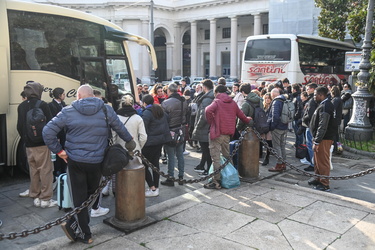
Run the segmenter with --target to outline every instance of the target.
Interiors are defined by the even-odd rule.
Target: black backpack
[[[246,100],[248,104],[252,106],[254,109],[253,119],[254,123],[254,128],[261,134],[265,134],[269,132],[269,125],[267,121],[268,118],[264,110],[264,109],[261,108],[259,104],[255,106],[250,102],[251,101]]]
[[[46,125],[46,117],[43,111],[40,107],[42,101],[38,100],[35,105],[34,108],[30,109],[26,114],[26,134],[30,142],[37,143],[43,143],[42,131],[44,126]]]

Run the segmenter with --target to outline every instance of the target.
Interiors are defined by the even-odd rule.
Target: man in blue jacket
[[[281,156],[285,162],[286,158],[286,154],[285,150],[287,135],[288,127],[288,123],[285,124],[281,122],[281,116],[284,103],[286,99],[284,95],[280,95],[280,92],[278,88],[274,88],[271,92],[271,96],[273,100],[271,104],[270,111],[268,116],[268,120],[267,120],[270,125],[270,130],[272,134],[272,141],[274,148],[277,152],[277,155]],[[276,166],[268,170],[271,172],[281,172],[287,169],[285,165],[281,160],[278,160]]]
[[[101,177],[101,164],[103,160],[109,132],[103,107],[107,109],[108,125],[126,142],[126,148],[132,151],[135,147],[135,142],[112,108],[104,103],[101,99],[94,97],[92,88],[88,85],[82,85],[77,92],[77,100],[73,102],[71,106],[66,107],[43,128],[43,137],[45,142],[49,149],[67,162],[68,166],[67,170],[69,177],[74,207],[79,207],[98,188]],[[71,219],[61,225],[68,238],[73,241],[78,241],[89,244],[93,242],[91,232],[89,226],[89,216],[88,209],[86,208],[76,215],[70,218]],[[65,127],[66,131],[65,151],[62,147],[57,138],[57,134]]]

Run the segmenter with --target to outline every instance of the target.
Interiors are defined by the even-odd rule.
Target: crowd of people
[[[257,122],[254,118],[255,108],[265,109],[269,132],[262,134],[269,146],[274,148],[281,158],[269,171],[282,173],[286,168],[286,157],[285,148],[288,131],[296,133],[295,147],[306,143],[308,151],[305,161],[310,165],[304,170],[323,175],[330,175],[330,151],[332,144],[337,151],[339,128],[343,117],[347,124],[353,103],[349,84],[345,83],[340,93],[340,87],[333,84],[322,86],[312,83],[303,86],[299,84],[290,84],[287,78],[271,84],[263,82],[259,87],[246,83],[235,83],[231,89],[226,87],[225,79],[221,78],[216,86],[209,78],[191,88],[183,80],[166,85],[156,84],[150,92],[147,85],[138,84],[138,99],[131,93],[123,95],[116,111],[110,106],[105,99],[88,85],[82,85],[77,92],[77,100],[67,107],[64,102],[65,96],[64,89],[56,88],[51,92],[52,101],[48,104],[40,100],[44,86],[35,82],[28,83],[24,88],[23,101],[18,108],[18,120],[17,129],[26,146],[26,152],[30,170],[30,188],[19,196],[33,198],[34,206],[43,208],[56,206],[57,202],[53,200],[53,184],[60,173],[68,173],[74,207],[80,206],[98,187],[102,178],[100,170],[108,140],[108,125],[112,130],[112,139],[130,151],[139,150],[156,168],[160,169],[160,161],[168,166],[168,178],[160,182],[158,172],[146,167],[145,180],[149,188],[145,192],[145,197],[156,197],[160,193],[159,184],[171,187],[175,185],[175,166],[178,170],[177,183],[182,186],[185,173],[184,155],[189,154],[185,147],[187,142],[201,154],[200,163],[193,169],[203,176],[207,175],[212,164],[214,170],[220,167],[220,156],[230,157],[229,143],[243,130]],[[107,214],[109,209],[100,207],[101,196],[109,194],[109,184],[91,207],[91,215],[87,208],[62,225],[64,231],[70,240],[91,243],[92,237],[89,225],[90,218]],[[43,129],[43,141],[39,143],[32,142],[26,132],[27,112],[38,104],[46,116],[46,124]],[[284,123],[281,118],[286,100],[291,100],[295,107],[294,120],[290,123]],[[308,183],[318,190],[330,191],[329,181],[317,178]],[[216,174],[204,187],[210,189],[221,189],[220,174]],[[270,153],[267,149],[261,165],[266,166],[270,163]],[[55,162],[51,161],[51,153],[58,156]],[[260,143],[260,158],[263,154],[263,148]]]

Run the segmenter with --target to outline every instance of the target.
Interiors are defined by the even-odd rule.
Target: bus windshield
[[[245,61],[290,61],[291,55],[291,43],[290,39],[257,39],[255,40],[250,40],[247,44],[245,56]]]
[[[127,64],[125,60],[125,53],[121,41],[111,41],[105,39],[105,30],[103,25],[98,24],[68,17],[39,13],[35,13],[22,11],[8,10],[8,16],[11,51],[11,70],[42,70],[56,73],[77,80],[82,84],[89,84],[95,89],[100,91],[104,96],[108,97],[107,92],[107,87],[117,95],[132,91],[130,83]],[[115,79],[120,72],[124,73],[120,81]]]

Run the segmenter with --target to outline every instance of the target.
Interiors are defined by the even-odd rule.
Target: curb
[[[375,153],[373,152],[364,151],[352,148],[345,145],[342,145],[345,150],[351,153],[364,156],[375,159]]]

